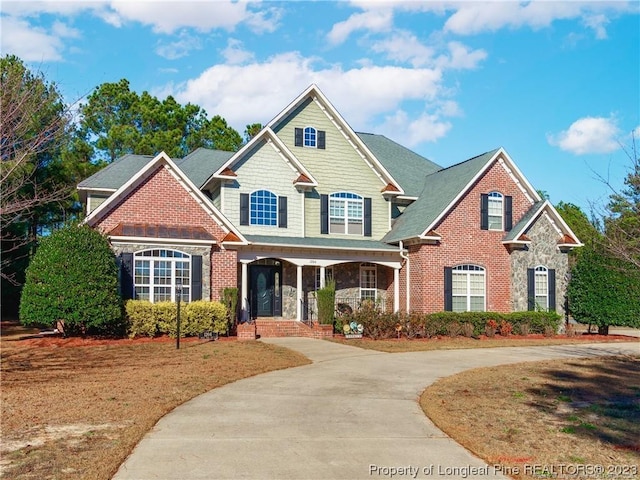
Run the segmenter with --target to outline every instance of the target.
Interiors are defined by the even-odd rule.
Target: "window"
[[[497,192],[492,192],[488,194],[488,230],[503,230],[503,195]]]
[[[329,233],[341,233],[359,235],[363,235],[363,198],[356,194],[345,192],[332,193],[329,197]]]
[[[316,129],[313,127],[306,127],[304,130],[304,145],[305,147],[309,147],[316,148],[316,137],[317,139]]]
[[[451,280],[452,310],[460,312],[465,311],[485,311],[485,269],[481,267],[473,265],[462,265],[453,268]]]
[[[321,287],[321,271],[320,267],[316,267],[315,272],[315,289],[316,291],[320,289]],[[332,280],[333,280],[333,267],[325,267],[325,285]]]
[[[377,297],[377,268],[375,264],[369,263],[362,263],[360,267],[360,300],[371,300],[375,302]]]
[[[502,194],[494,191],[488,194],[481,194],[480,223],[481,230],[510,231],[513,225],[513,200],[512,196]]]
[[[546,311],[549,307],[549,292],[548,269],[542,265],[535,268],[535,279],[534,283],[536,308]]]
[[[260,190],[253,192],[250,196],[250,225],[273,226],[277,226],[277,220],[278,204],[276,195],[267,190]]]
[[[148,300],[152,302],[177,301],[176,285],[182,285],[181,301],[190,302],[191,272],[191,259],[190,255],[174,250],[155,249],[134,253],[134,289],[135,299]]]

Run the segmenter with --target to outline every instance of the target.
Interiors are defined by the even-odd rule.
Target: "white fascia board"
[[[405,193],[403,188],[391,175],[350,126],[333,105],[316,85],[312,85],[305,95],[311,93],[315,93],[316,97],[320,98],[323,112],[328,116],[329,120],[337,124],[339,130],[354,146],[357,152],[363,159],[367,163],[371,162],[374,165],[368,165],[382,177],[381,180],[385,187],[389,182],[398,189],[397,195],[402,195]],[[312,98],[317,102],[316,98]]]
[[[82,222],[92,226],[107,212],[114,201],[124,197],[127,194],[145,178],[153,172],[159,164],[164,164],[170,173],[187,191],[220,227],[227,232],[232,231],[244,242],[246,242],[245,238],[235,227],[212,203],[200,189],[198,189],[170,158],[167,154],[163,151],[133,176],[104,202],[91,212],[91,214]]]
[[[300,245],[282,244],[274,243],[254,242],[250,242],[250,245],[266,247],[291,248],[296,249],[313,249],[324,250],[347,251],[366,251],[377,252],[396,253],[398,250],[375,248],[369,248],[365,249],[358,247],[342,247],[310,245]]]
[[[536,189],[535,190],[511,158],[503,147],[500,147],[497,153],[492,160],[501,154],[504,159],[508,165],[509,169],[514,173],[517,178],[533,199],[534,203],[542,200]]]
[[[541,200],[540,196],[533,188],[519,170],[503,148],[501,146],[496,152],[486,163],[483,167],[467,184],[456,196],[453,200],[436,218],[422,233],[420,237],[426,236],[426,233],[433,229],[444,216],[449,213],[454,206],[486,172],[489,167],[501,156],[505,159],[509,166],[515,173],[526,187],[535,201]]]
[[[107,188],[87,187],[82,187],[78,186],[77,189],[78,190],[84,191],[90,193],[94,192],[97,193],[112,193],[116,191],[117,191],[117,189],[111,188]]]
[[[270,139],[272,142],[272,147],[282,156],[284,160],[293,164],[298,173],[303,174],[312,181],[310,182],[300,182],[301,185],[312,186],[317,186],[319,185],[317,181],[314,177],[304,166],[284,143],[275,133],[271,128],[266,128],[267,133],[264,135],[269,135]]]

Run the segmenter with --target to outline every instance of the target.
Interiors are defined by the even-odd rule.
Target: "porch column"
[[[302,288],[303,282],[303,267],[298,264],[297,269],[296,297],[297,302],[296,309],[296,319],[300,322],[302,319],[302,303],[303,295],[302,297],[303,292]]]
[[[245,262],[241,262],[241,310],[242,308],[241,317],[242,321],[248,321],[248,264]]]
[[[394,313],[398,312],[400,308],[399,302],[400,290],[399,282],[400,274],[399,276],[400,270],[399,268],[394,268]]]
[[[320,271],[320,288],[324,288],[325,286],[325,269],[324,265],[319,267]]]

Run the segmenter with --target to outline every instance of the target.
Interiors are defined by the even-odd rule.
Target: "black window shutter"
[[[319,130],[318,132],[317,130],[317,148],[320,149],[325,149],[326,143],[326,132],[324,131]]]
[[[124,300],[132,299],[134,296],[133,265],[133,253],[121,253],[120,257],[121,265],[121,295]]]
[[[535,288],[535,269],[529,268],[527,271],[527,307],[529,311],[536,311]]]
[[[481,194],[481,207],[480,211],[481,217],[480,228],[483,230],[488,230],[488,223],[489,225],[488,216],[488,194]]]
[[[249,194],[240,194],[240,225],[249,225]]]
[[[278,196],[278,227],[283,228],[287,228],[287,196]]]
[[[327,194],[321,194],[321,201],[320,224],[321,234],[329,234],[329,199]]]
[[[512,196],[504,196],[504,228],[507,232],[512,230]]]
[[[372,235],[372,198],[364,198],[364,236],[371,237]]]
[[[193,255],[191,259],[192,264],[191,267],[191,301],[202,300],[202,255]]]
[[[444,270],[444,311],[452,311],[452,267],[445,267]]]
[[[295,128],[294,142],[296,147],[302,147],[303,145],[303,129],[301,128]]]
[[[556,311],[556,273],[555,269],[548,269],[548,295],[549,311]]]

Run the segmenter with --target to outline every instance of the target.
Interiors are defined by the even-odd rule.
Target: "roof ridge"
[[[492,153],[492,154],[500,150],[500,147],[499,147],[492,150],[479,154],[475,156],[454,164],[432,173],[426,176],[436,175],[434,174],[436,174],[464,164],[470,162],[488,154]]]

